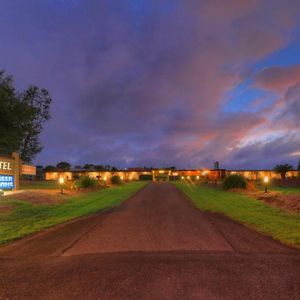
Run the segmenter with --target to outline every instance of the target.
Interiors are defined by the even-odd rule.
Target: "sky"
[[[0,68],[14,76],[16,85],[21,90],[32,84],[46,88],[52,96],[51,120],[45,124],[41,139],[44,150],[35,158],[35,163],[45,165],[66,161],[74,165],[89,163],[114,165],[121,168],[144,166],[152,167],[173,166],[180,168],[212,168],[214,161],[219,161],[221,167],[229,169],[241,169],[273,168],[277,163],[288,163],[296,165],[300,157],[300,0],[292,0],[99,0],[0,0]]]

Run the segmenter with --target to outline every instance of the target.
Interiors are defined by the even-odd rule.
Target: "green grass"
[[[0,200],[1,204],[13,205],[13,211],[10,213],[0,213],[0,243],[6,243],[39,231],[49,227],[77,217],[95,213],[102,210],[115,206],[119,204],[145,185],[148,182],[133,182],[128,184],[124,184],[120,186],[101,190],[96,192],[88,193],[77,196],[70,199],[66,203],[55,205],[35,205],[24,201],[12,200]]]
[[[241,194],[201,186],[197,186],[180,182],[173,183],[186,194],[199,209],[201,209],[213,212],[218,212],[228,216],[231,218],[272,237],[285,243],[300,247],[300,218],[299,214],[288,213],[276,208],[267,205],[262,202]]]
[[[22,181],[20,184],[20,188],[21,190],[30,189],[58,189],[60,188],[58,183],[59,182],[50,180],[48,181]]]

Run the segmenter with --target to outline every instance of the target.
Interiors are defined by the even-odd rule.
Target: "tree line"
[[[114,166],[108,165],[101,165],[87,164],[82,165],[84,166],[79,165],[75,165],[74,169],[75,168],[77,170],[82,170],[101,171],[118,171],[119,169]],[[49,165],[45,167],[41,166],[37,166],[37,168],[45,172],[56,171],[70,171],[72,166],[71,165],[70,163],[63,161],[55,165],[57,166]]]

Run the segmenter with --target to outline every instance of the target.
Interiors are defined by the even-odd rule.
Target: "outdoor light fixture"
[[[268,187],[269,177],[267,176],[264,177],[265,189],[265,193],[269,192],[268,191]]]
[[[182,176],[181,179],[184,179],[184,176]]]
[[[197,176],[196,179],[199,179],[199,176]]]
[[[120,177],[122,181],[124,178],[123,176]]]
[[[165,172],[163,170],[159,170],[160,175],[161,174]]]
[[[190,179],[190,176],[187,176],[187,179]]]
[[[61,194],[65,193],[64,192],[63,186],[65,182],[64,178],[63,177],[59,177],[59,183],[61,186]]]

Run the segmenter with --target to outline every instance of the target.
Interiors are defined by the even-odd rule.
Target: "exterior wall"
[[[228,170],[227,172],[226,170],[226,175],[237,174],[241,175],[248,179],[253,180],[257,180],[262,179],[266,176],[267,176],[271,179],[280,179],[281,177],[281,175],[272,170]],[[298,175],[298,171],[289,171],[286,175],[287,178],[292,177],[297,177]]]
[[[139,180],[139,172],[125,172],[127,171],[110,172],[106,171],[102,172],[93,171],[89,172],[83,171],[69,171],[67,172],[46,172],[45,175],[45,180],[57,180],[61,177],[62,177],[66,180],[72,180],[79,176],[79,177],[84,176],[88,176],[95,179],[106,181],[110,181],[111,177],[115,175],[121,176],[122,180],[128,181],[131,180]]]
[[[115,175],[120,176],[122,180],[128,181],[133,180],[139,180],[139,176],[142,174],[149,175],[154,175],[154,177],[160,174],[166,174],[172,176],[177,176],[182,177],[185,179],[189,179],[189,177],[194,177],[205,178],[209,180],[216,180],[222,178],[222,174],[226,172],[226,175],[239,174],[250,180],[258,180],[263,179],[266,175],[271,179],[281,179],[281,175],[271,170],[215,170],[200,169],[202,170],[179,170],[175,171],[163,170],[143,171],[124,171],[110,172],[106,171],[102,172],[92,171],[88,172],[84,171],[53,172],[45,172],[45,180],[58,180],[59,177],[62,177],[66,180],[72,180],[78,176],[89,176],[96,179],[106,181],[110,181],[111,177]],[[287,173],[287,178],[296,177],[298,176],[298,171],[291,171]]]
[[[71,172],[46,172],[45,175],[45,180],[57,180],[61,177],[62,177],[66,180],[72,180],[73,178],[73,173]]]

